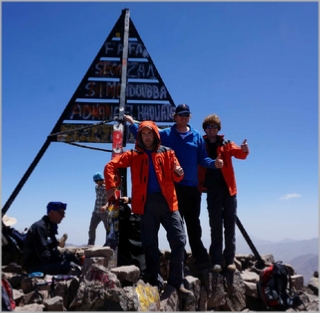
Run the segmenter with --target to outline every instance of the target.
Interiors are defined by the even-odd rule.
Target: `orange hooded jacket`
[[[222,160],[223,158],[224,164],[222,168],[221,167],[222,174],[228,187],[231,196],[235,195],[237,192],[236,182],[235,175],[232,162],[232,157],[239,159],[246,159],[249,154],[249,150],[247,153],[243,152],[239,146],[232,142],[228,140],[224,140],[224,135],[217,135],[218,139],[217,155],[221,154]],[[206,168],[202,167],[203,166],[198,166],[198,180],[199,184],[198,185],[200,192],[206,191],[206,189],[203,185],[205,180]],[[207,152],[209,153],[207,145],[207,135],[202,136],[206,142]]]
[[[144,214],[144,208],[146,200],[149,171],[149,157],[144,151],[140,133],[142,128],[147,127],[152,129],[155,134],[156,147],[151,155],[157,177],[162,193],[167,201],[170,211],[174,211],[178,210],[178,202],[174,184],[174,182],[178,182],[183,179],[183,175],[179,176],[174,172],[174,164],[180,166],[179,162],[171,148],[160,145],[160,137],[157,125],[152,121],[144,121],[139,125],[137,137],[135,144],[135,149],[129,150],[116,157],[106,164],[104,171],[106,190],[112,189],[117,187],[117,183],[115,180],[116,173],[118,168],[125,168],[130,167],[132,188],[131,199],[132,212],[136,214]]]

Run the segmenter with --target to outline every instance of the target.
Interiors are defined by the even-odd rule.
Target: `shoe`
[[[70,268],[68,272],[68,275],[76,275],[74,276],[80,275],[81,271],[82,271],[82,267],[71,261],[70,264]]]
[[[65,246],[66,241],[68,237],[68,234],[65,233],[61,238],[57,240],[58,242],[59,247],[64,248]]]
[[[164,288],[164,285],[162,281],[158,281],[157,286],[159,294],[160,296]]]
[[[230,263],[227,267],[227,271],[231,272],[235,272],[236,268],[236,266],[233,262],[231,265]]]
[[[182,295],[188,296],[192,296],[194,295],[193,292],[185,288],[183,284],[182,284],[178,290],[178,292]]]
[[[218,272],[218,273],[222,271],[222,269],[221,265],[217,264],[216,264],[212,267],[212,271],[214,272]]]

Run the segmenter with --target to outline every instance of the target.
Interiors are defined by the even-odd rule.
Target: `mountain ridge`
[[[287,263],[291,265],[295,268],[297,274],[303,275],[305,285],[308,283],[314,272],[319,270],[318,265],[318,238],[314,238],[306,240],[297,240],[287,239],[276,242],[267,240],[262,240],[252,237],[251,239],[255,247],[260,255],[271,254],[274,256],[275,261],[282,261],[283,263]],[[236,237],[236,254],[253,254],[249,246],[243,237]]]

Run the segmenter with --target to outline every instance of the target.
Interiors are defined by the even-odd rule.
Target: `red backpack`
[[[300,299],[294,291],[292,285],[291,277],[286,266],[281,263],[283,262],[277,262],[264,269],[260,274],[260,278],[257,284],[258,293],[261,298],[268,309],[279,310],[286,310],[287,308],[299,305],[302,303]]]

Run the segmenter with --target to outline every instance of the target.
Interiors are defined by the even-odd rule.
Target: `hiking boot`
[[[157,284],[157,286],[158,290],[160,296],[164,288],[164,285],[162,281],[158,281]]]
[[[236,267],[235,263],[231,263],[233,264],[229,264],[227,267],[227,271],[231,272],[235,272],[236,271]]]
[[[181,295],[188,296],[194,296],[193,292],[185,288],[183,284],[181,284],[180,289],[179,287],[178,291]]]
[[[59,247],[64,248],[65,246],[66,241],[68,237],[68,234],[65,233],[61,238],[57,240],[58,242]]]
[[[222,269],[221,265],[217,264],[216,264],[212,267],[212,271],[214,272],[218,272],[218,273],[222,271]]]
[[[72,261],[70,263],[70,268],[68,272],[68,275],[74,275],[76,276],[81,274],[82,269],[83,268]]]

